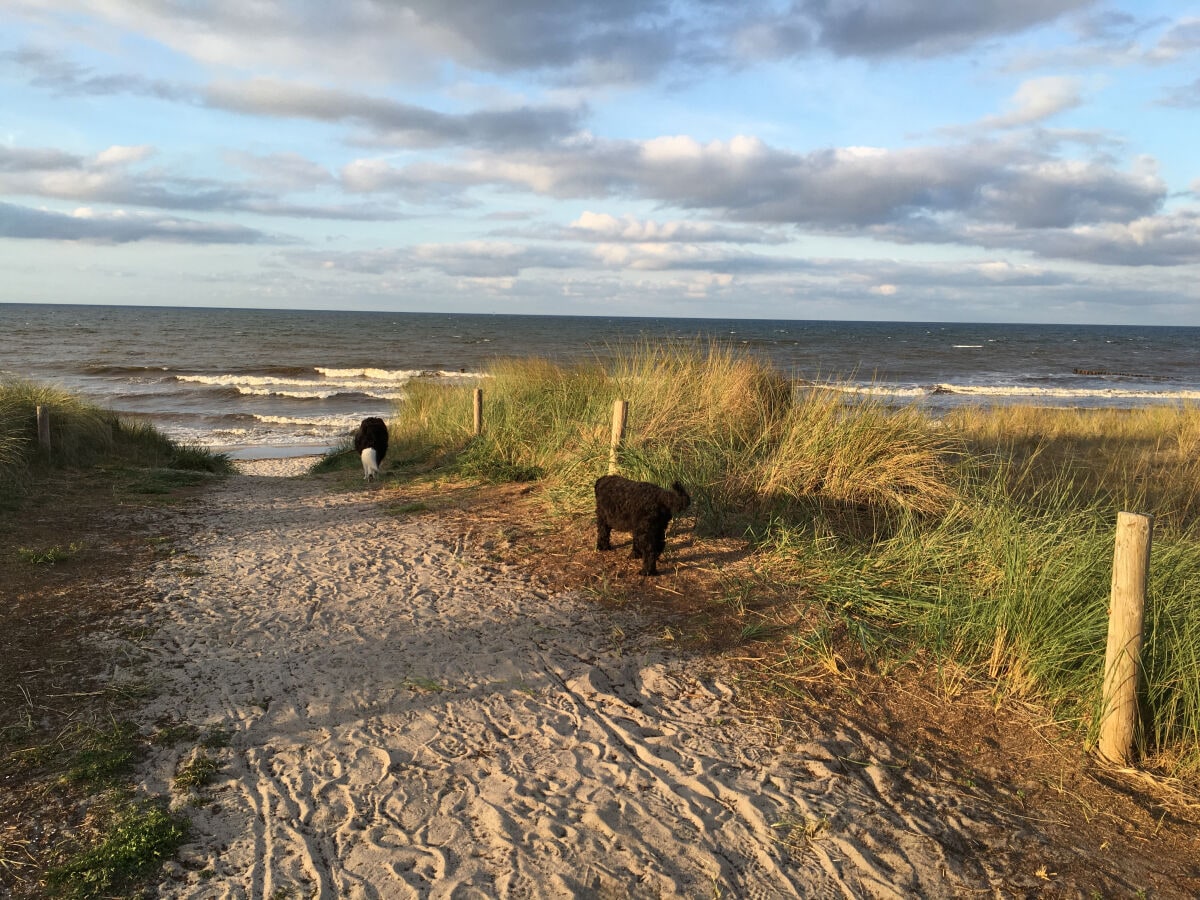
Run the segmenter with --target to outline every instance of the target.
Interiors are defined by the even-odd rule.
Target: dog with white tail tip
[[[365,481],[371,481],[380,474],[380,467],[388,449],[388,431],[386,423],[380,417],[366,417],[360,424],[354,436],[354,449],[361,457]]]

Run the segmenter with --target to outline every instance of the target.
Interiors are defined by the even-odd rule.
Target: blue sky
[[[0,19],[0,301],[611,315],[1200,325],[1200,6],[1186,3],[1071,0],[644,0],[359,0],[339,4],[308,0],[7,0]]]

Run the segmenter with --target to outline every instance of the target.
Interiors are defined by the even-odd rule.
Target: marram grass
[[[538,359],[497,362],[482,380],[485,432],[472,435],[471,385],[414,384],[393,416],[392,435],[399,458],[440,460],[476,477],[497,480],[540,478],[560,512],[587,515],[593,479],[607,471],[612,407],[616,398],[629,401],[628,430],[618,458],[621,473],[666,484],[678,477],[689,486],[700,531],[749,535],[758,543],[758,569],[779,584],[813,593],[870,656],[953,665],[1002,692],[1043,701],[1061,718],[1092,734],[1102,673],[1116,514],[1122,509],[1154,513],[1156,521],[1145,648],[1142,749],[1177,773],[1200,774],[1200,602],[1200,542],[1195,527],[1200,508],[1200,417],[1195,409],[1061,411],[1021,407],[964,409],[939,420],[914,406],[895,408],[861,395],[793,384],[768,364],[727,346],[675,342],[617,349],[609,363],[565,367]],[[782,635],[779,640],[806,647],[805,635]]]
[[[112,412],[88,403],[65,391],[49,386],[21,380],[0,381],[0,491],[12,495],[26,494],[38,473],[53,468],[81,469],[99,465],[119,464],[147,468],[164,468],[214,472],[228,472],[230,464],[227,458],[201,447],[174,442],[147,423],[122,419]],[[40,405],[49,409],[51,451],[47,454],[38,444],[36,409]]]
[[[1200,407],[1189,405],[1130,409],[1049,409],[1024,406],[961,409],[950,414],[947,421],[980,456],[997,455],[1008,462],[1005,475],[1017,496],[1049,485],[1069,480],[1077,491],[1127,510],[1155,512],[1157,528],[1175,531],[1193,531],[1200,522]]]
[[[937,512],[953,499],[943,433],[924,417],[865,401],[848,411],[838,394],[816,390],[794,398],[792,384],[763,362],[724,347],[668,344],[621,351],[610,365],[559,366],[543,360],[498,361],[480,383],[485,395],[485,432],[477,439],[471,433],[470,386],[411,385],[407,399],[397,406],[390,431],[400,458],[458,454],[459,463],[475,475],[501,477],[544,477],[580,510],[590,501],[591,480],[607,470],[613,401],[624,398],[630,404],[626,438],[620,450],[621,470],[631,477],[669,482],[677,477],[702,488],[708,505],[751,506],[820,493],[826,498],[849,504],[869,503],[891,511]]]

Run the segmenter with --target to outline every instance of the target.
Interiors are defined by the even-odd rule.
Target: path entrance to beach
[[[180,864],[167,866],[160,889],[162,897],[379,898],[434,897],[937,897],[995,885],[1013,829],[963,800],[948,784],[919,783],[865,734],[794,726],[786,739],[738,712],[732,691],[709,662],[670,658],[632,615],[615,614],[572,594],[549,595],[521,572],[507,569],[429,515],[385,516],[375,490],[335,493],[319,479],[236,475],[175,515],[179,551],[150,575],[159,601],[140,615],[157,695],[143,711],[144,723],[197,736],[159,749],[142,772],[147,791],[175,796],[194,824]],[[179,772],[196,772],[198,758],[216,773],[188,793],[178,783]]]

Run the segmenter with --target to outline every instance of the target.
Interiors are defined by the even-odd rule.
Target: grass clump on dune
[[[149,424],[122,419],[112,412],[88,403],[61,389],[25,381],[12,380],[0,382],[0,489],[14,497],[28,493],[37,479],[57,469],[80,469],[116,465],[147,469],[166,469],[216,473],[228,472],[232,468],[227,458],[201,447],[174,442]],[[48,408],[50,415],[50,452],[43,451],[38,442],[36,409],[39,405]]]
[[[472,435],[470,385],[414,384],[392,420],[392,436],[398,458],[445,463],[468,475],[494,480],[541,479],[561,513],[588,515],[593,479],[607,470],[613,400],[629,401],[629,420],[619,459],[622,474],[667,484],[678,477],[692,490],[698,529],[707,534],[748,535],[757,547],[755,567],[775,588],[815,597],[832,623],[867,659],[889,667],[909,659],[951,668],[1004,694],[1039,700],[1083,732],[1093,728],[1102,673],[1116,513],[1124,508],[1157,516],[1145,644],[1142,750],[1177,772],[1200,773],[1200,569],[1195,521],[1200,510],[1200,417],[1194,409],[1114,410],[964,409],[938,420],[916,406],[890,407],[870,397],[794,383],[763,361],[725,346],[678,343],[620,348],[609,362],[569,367],[538,360],[499,361],[485,373],[485,433]],[[812,643],[809,633],[775,634],[782,656]]]
[[[1200,521],[1200,408],[1192,406],[1165,406],[1137,409],[1049,409],[1023,406],[967,409],[952,412],[947,421],[981,457],[996,456],[1004,460],[1007,485],[1018,498],[1045,490],[1048,485],[1066,485],[1078,495],[1129,510],[1145,510],[1155,513],[1157,528],[1175,532],[1195,533]]]
[[[792,384],[767,364],[723,346],[682,343],[621,349],[609,365],[559,366],[543,360],[498,361],[481,383],[485,393],[485,433],[474,438],[469,415],[471,386],[414,385],[398,408],[390,429],[397,457],[415,459],[454,458],[461,471],[487,478],[542,477],[568,509],[581,510],[591,502],[591,481],[607,469],[613,401],[625,398],[629,405],[626,439],[620,451],[621,470],[630,477],[669,482],[677,478],[697,488],[703,527],[723,531],[731,514],[743,527],[750,522],[740,511],[820,496],[846,504],[871,503],[892,513],[937,511],[953,498],[945,443],[929,420],[864,400],[849,413],[838,394],[816,390],[795,397]]]

